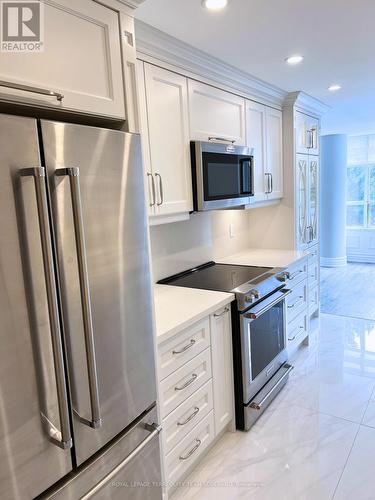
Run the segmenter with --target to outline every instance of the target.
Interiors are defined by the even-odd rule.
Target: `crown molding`
[[[135,9],[141,5],[145,0],[117,0],[121,3],[125,5],[134,9]]]
[[[141,21],[136,19],[135,27],[137,54],[138,58],[152,63],[161,65],[191,78],[199,80],[259,102],[281,108],[288,93],[280,88],[263,81],[216,58]]]
[[[319,118],[331,109],[330,106],[315,98],[301,91],[296,92],[292,92],[288,94],[284,102],[284,107],[294,107],[296,110],[311,114]]]

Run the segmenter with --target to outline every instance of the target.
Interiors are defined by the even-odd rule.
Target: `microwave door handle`
[[[251,320],[254,320],[258,318],[270,309],[285,299],[286,296],[290,294],[293,290],[285,289],[281,289],[277,294],[277,298],[273,298],[273,295],[267,299],[263,301],[258,305],[253,308],[248,312],[244,314],[244,317]]]
[[[25,168],[20,171],[21,176],[33,176],[35,185],[41,244],[43,259],[44,274],[47,298],[51,336],[52,350],[54,363],[57,393],[58,406],[61,431],[57,429],[47,417],[46,415],[42,414],[43,422],[47,427],[47,431],[53,443],[63,449],[68,449],[72,447],[72,438],[70,429],[69,410],[67,399],[67,391],[65,379],[64,361],[58,305],[58,297],[56,287],[51,236],[48,217],[48,207],[46,185],[46,173],[44,167],[36,167],[32,168]]]
[[[77,255],[83,320],[85,341],[87,369],[88,373],[91,411],[91,420],[87,420],[77,414],[81,422],[90,427],[96,429],[102,426],[100,411],[98,383],[95,352],[90,293],[88,274],[84,228],[80,187],[79,177],[80,172],[78,167],[57,169],[57,175],[65,175],[69,177],[73,212],[73,216]]]
[[[250,160],[250,173],[249,171],[250,177],[250,196],[254,196],[255,195],[254,178],[254,160],[252,157]]]

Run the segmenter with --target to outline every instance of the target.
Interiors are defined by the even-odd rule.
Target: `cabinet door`
[[[313,246],[317,244],[318,240],[318,235],[319,231],[318,224],[319,200],[318,196],[319,180],[319,168],[318,157],[312,156],[311,158],[309,155],[308,166],[308,242],[309,246]]]
[[[282,141],[282,112],[268,107],[266,109],[266,121],[267,143],[267,154],[266,177],[268,177],[268,182],[267,199],[278,199],[283,197],[283,164]]]
[[[266,179],[265,175],[266,155],[266,106],[250,101],[246,101],[246,143],[248,147],[253,148],[254,162],[254,197],[251,198],[251,203],[263,201],[267,199],[266,190]]]
[[[187,82],[185,77],[149,64],[145,64],[145,79],[151,166],[156,188],[156,215],[181,213],[192,210],[192,193],[188,122]]]
[[[307,248],[308,244],[307,230],[308,222],[308,165],[309,157],[306,155],[298,154],[296,160],[296,231],[297,249],[303,249]]]
[[[138,59],[136,68],[137,72],[138,107],[138,117],[139,129],[141,136],[141,140],[143,164],[143,168],[145,177],[146,191],[146,200],[148,208],[148,215],[154,215],[155,213],[156,199],[155,180],[152,174],[150,153],[149,140],[147,111],[144,63]]]
[[[0,52],[0,79],[10,85],[14,84],[29,87],[28,91],[0,86],[0,99],[46,107],[125,119],[125,114],[119,24],[118,14],[114,11],[90,0],[55,0],[44,0],[44,51],[35,53],[24,53]],[[48,90],[63,94],[63,98],[49,94]],[[44,95],[38,91],[48,91]]]
[[[241,145],[245,145],[246,140],[245,133],[245,100],[238,96],[203,83],[190,80],[188,81],[189,94],[190,138],[194,140],[208,141],[210,137],[224,139],[230,141],[235,141],[235,144]]]
[[[212,363],[213,391],[214,395],[214,406],[215,430],[216,436],[230,422],[233,416],[233,379],[232,344],[230,307],[228,306],[223,309],[218,311],[210,317],[211,335]]]

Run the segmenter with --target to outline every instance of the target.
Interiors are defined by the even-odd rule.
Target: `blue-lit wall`
[[[346,265],[347,261],[346,248],[346,185],[347,163],[347,136],[344,134],[334,134],[321,137],[321,163],[320,186],[320,222],[321,234],[320,238],[321,246],[321,265],[329,267],[337,267]]]

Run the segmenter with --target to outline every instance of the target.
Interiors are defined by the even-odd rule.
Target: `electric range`
[[[234,379],[235,383],[236,423],[238,429],[247,430],[251,427],[286,383],[292,368],[287,362],[286,335],[286,296],[291,292],[284,287],[288,274],[284,268],[273,268],[216,263],[211,261],[159,281],[160,284],[227,292],[234,293],[236,298],[231,307]]]

